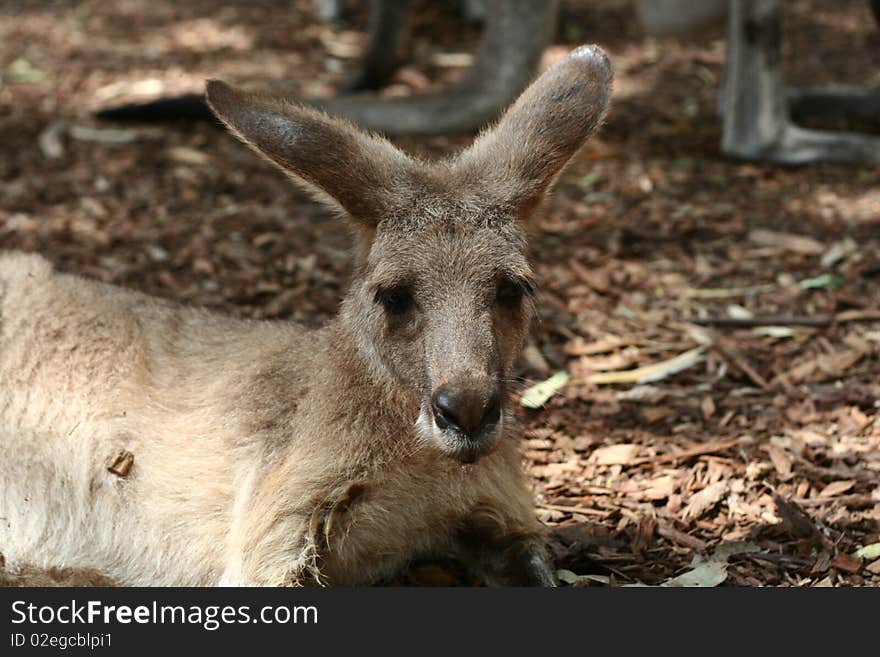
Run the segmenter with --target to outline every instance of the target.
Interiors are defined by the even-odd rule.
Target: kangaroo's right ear
[[[330,117],[320,111],[268,96],[240,91],[217,79],[207,82],[207,102],[215,114],[237,136],[297,180],[307,183],[309,188],[340,207],[359,223],[374,226],[382,217],[396,191],[405,188],[415,165],[414,161],[386,140],[365,133],[344,121]]]
[[[475,184],[494,197],[496,202],[509,206],[522,218],[538,203],[567,163],[586,141],[605,115],[611,94],[613,74],[610,62],[602,50],[594,46],[582,46],[548,69],[528,87],[495,125],[487,130],[451,164],[462,185]]]

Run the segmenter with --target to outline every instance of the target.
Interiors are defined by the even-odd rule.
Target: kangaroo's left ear
[[[476,184],[500,203],[513,207],[519,216],[526,214],[536,205],[572,156],[580,149],[603,118],[607,109],[611,93],[613,76],[609,59],[601,49],[595,46],[582,46],[551,67],[534,81],[507,111],[496,125],[487,130],[450,165],[463,186]]]
[[[315,109],[268,96],[240,91],[220,81],[212,80],[207,83],[207,102],[215,114],[242,140],[325,200],[342,208],[359,224],[373,226],[380,221],[399,191],[407,188],[417,167],[417,163],[386,140],[369,134],[342,120],[331,117]]]

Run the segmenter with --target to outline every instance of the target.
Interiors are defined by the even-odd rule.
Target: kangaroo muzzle
[[[473,462],[481,455],[491,451],[494,445],[502,419],[503,391],[497,383],[479,385],[469,382],[453,382],[441,385],[433,393],[431,399],[431,411],[434,425],[440,434],[443,447],[465,462]]]

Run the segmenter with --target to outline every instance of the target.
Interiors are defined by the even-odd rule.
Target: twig
[[[863,436],[867,436],[880,417],[880,413],[875,413],[868,421],[865,425],[864,424],[858,432],[858,435]]]
[[[725,358],[731,361],[756,385],[764,390],[771,390],[770,384],[740,356],[730,351],[718,344],[712,346]]]
[[[829,467],[817,466],[801,458],[796,465],[797,470],[805,472],[808,477],[814,477],[823,481],[831,481],[847,479],[854,479],[861,483],[872,483],[876,481],[876,477],[872,475],[863,473],[849,468]]]
[[[834,315],[822,315],[814,317],[783,315],[768,315],[748,317],[725,317],[691,318],[683,320],[696,325],[732,328],[750,328],[762,326],[797,326],[817,328],[824,328],[836,323],[840,323],[860,321],[873,321],[880,320],[880,309],[842,311]]]
[[[764,315],[766,316],[740,317],[723,317],[691,318],[684,320],[697,325],[736,328],[747,328],[763,326],[801,326],[817,328],[826,327],[832,324],[835,318],[829,315],[814,317],[782,315]]]
[[[843,311],[835,315],[834,320],[839,323],[854,321],[865,321],[880,320],[880,310],[872,310],[855,310]]]
[[[744,439],[738,438],[732,440],[696,446],[672,453],[668,453],[651,457],[644,457],[630,461],[627,465],[638,465],[647,463],[656,464],[663,463],[669,461],[675,461],[713,453],[723,451],[740,444]]]
[[[538,506],[545,509],[585,515],[592,515],[604,517],[608,517],[613,512],[579,506],[569,506],[557,504],[541,503]]]
[[[707,543],[695,537],[675,529],[669,525],[662,525],[657,528],[657,533],[661,536],[677,544],[693,549],[701,551],[705,551],[709,547]]]
[[[874,505],[877,501],[869,495],[859,494],[852,494],[833,497],[803,498],[794,498],[792,501],[803,507],[807,507],[818,506],[835,502],[841,503],[845,506],[853,508],[862,508]]]
[[[732,288],[695,289],[691,288],[683,291],[681,296],[688,298],[705,299],[718,299],[729,298],[752,295],[771,291],[775,290],[777,286],[773,284],[761,284],[752,286]]]
[[[777,554],[769,552],[753,552],[751,553],[744,553],[741,555],[736,555],[743,558],[780,564],[784,566],[788,564],[795,567],[803,567],[813,562],[807,559],[785,554]]]

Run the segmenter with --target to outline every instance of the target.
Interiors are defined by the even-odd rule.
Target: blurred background
[[[733,161],[721,155],[718,99],[725,62],[725,22],[676,37],[649,36],[629,0],[561,1],[555,32],[540,61],[544,67],[581,43],[598,43],[609,52],[616,72],[615,94],[606,124],[564,174],[553,197],[531,225],[534,262],[541,281],[540,315],[522,364],[523,387],[565,370],[570,382],[537,410],[520,409],[527,431],[524,448],[542,518],[556,527],[554,549],[572,584],[658,583],[683,572],[724,543],[741,542],[749,547],[729,557],[723,580],[728,584],[821,585],[880,584],[880,560],[853,556],[859,547],[880,542],[880,175],[878,166],[810,165],[796,168]],[[0,248],[41,252],[61,269],[237,316],[293,319],[315,327],[334,315],[348,275],[348,237],[334,218],[229,135],[208,122],[116,123],[94,118],[100,108],[202,90],[207,77],[299,98],[329,96],[356,70],[367,43],[368,3],[345,1],[329,21],[312,0],[90,0],[5,0],[0,7]],[[866,0],[791,0],[784,3],[783,70],[789,84],[880,86],[880,35]],[[380,93],[385,98],[441,91],[468,71],[483,25],[454,2],[415,2],[398,70]],[[470,143],[467,134],[396,138],[402,147],[427,157],[442,156]],[[806,126],[880,133],[880,117],[855,120],[804,120]],[[626,372],[659,364],[661,377],[651,383]],[[433,570],[412,580],[445,583],[450,575]]]

